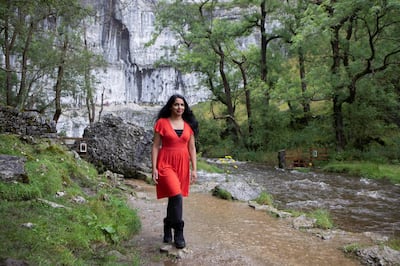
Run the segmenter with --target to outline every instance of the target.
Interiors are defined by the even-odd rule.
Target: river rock
[[[247,201],[252,200],[257,198],[261,192],[261,189],[258,187],[253,187],[249,185],[246,181],[236,180],[237,181],[227,182],[221,183],[214,188],[224,190],[230,193],[232,197],[232,199],[242,201]]]
[[[276,217],[281,218],[287,218],[293,216],[289,213],[284,211],[281,211],[274,207],[269,205],[259,204],[255,201],[250,201],[249,200],[248,205],[258,211],[265,211]]]
[[[377,246],[374,246],[358,250],[356,253],[360,258],[361,262],[366,265],[377,266],[396,265],[400,265],[400,251],[394,250],[387,246],[381,246],[375,245]]]
[[[316,219],[308,217],[304,215],[302,215],[300,216],[295,218],[292,223],[294,228],[297,229],[306,229],[315,227]]]
[[[146,176],[145,172],[150,172],[151,166],[151,155],[152,135],[152,131],[147,131],[142,127],[125,121],[121,118],[111,114],[103,116],[102,121],[94,123],[86,128],[85,128],[83,136],[87,144],[87,160],[95,165],[101,173],[107,170],[123,175],[126,178],[135,178],[144,179]]]
[[[20,182],[29,183],[29,179],[25,170],[25,164],[26,158],[17,156],[1,155],[0,153],[0,180],[6,182]]]

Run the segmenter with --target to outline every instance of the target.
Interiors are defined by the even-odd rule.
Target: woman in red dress
[[[198,132],[198,122],[189,107],[184,97],[180,95],[173,95],[159,112],[154,128],[154,136],[152,150],[152,177],[156,185],[157,199],[168,197],[167,214],[164,220],[164,232],[163,243],[172,243],[172,229],[174,229],[174,243],[177,248],[184,248],[186,244],[184,239],[183,232],[184,222],[182,219],[182,201],[189,193],[189,185],[197,180],[197,173],[195,138]]]

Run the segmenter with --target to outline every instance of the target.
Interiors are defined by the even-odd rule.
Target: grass
[[[350,243],[352,244],[345,245],[342,249],[344,253],[349,254],[354,254],[359,250],[362,248],[358,243]]]
[[[110,250],[117,250],[122,254],[126,253],[123,246],[123,242],[129,239],[141,229],[140,220],[136,212],[127,206],[125,195],[120,190],[110,186],[99,186],[100,183],[109,183],[105,176],[99,176],[93,166],[76,157],[63,146],[48,140],[35,140],[27,142],[17,136],[9,135],[0,135],[0,154],[22,156],[27,159],[25,169],[29,179],[29,183],[10,183],[0,182],[0,234],[3,241],[0,241],[0,258],[12,258],[26,261],[33,265],[91,265],[95,264],[112,265],[116,263],[116,257],[108,255]],[[66,208],[52,208],[41,199],[63,205]],[[86,202],[82,204],[74,201],[77,196],[85,198]],[[133,253],[131,265],[137,265],[138,257]],[[62,197],[55,196],[61,191],[65,193]],[[23,226],[30,223],[32,227]]]
[[[199,157],[197,159],[197,166],[198,170],[202,170],[211,173],[224,173],[224,170],[215,165],[210,164],[206,162],[203,158]]]
[[[260,194],[255,200],[258,204],[262,205],[266,205],[273,206],[274,200],[273,201],[273,196],[267,192],[261,192]]]
[[[366,247],[365,245],[361,245],[358,243],[350,243],[352,244],[345,245],[342,249],[344,253],[351,254],[355,254],[360,250]],[[385,244],[394,250],[400,251],[400,239],[396,238],[392,238],[394,239],[391,239],[386,243]]]
[[[334,225],[330,214],[329,211],[322,209],[317,209],[307,214],[309,217],[316,219],[316,226],[317,228],[326,229],[332,229]]]
[[[215,187],[212,191],[212,195],[219,198],[230,201],[231,200],[233,200],[233,198],[231,194],[231,193],[226,190],[222,189],[217,186],[218,187]]]
[[[346,173],[351,175],[360,176],[367,178],[376,179],[386,179],[395,184],[400,184],[400,165],[385,164],[379,163],[367,162],[355,161],[350,162],[331,162],[326,165],[323,169],[324,171],[340,173]]]
[[[388,242],[388,246],[395,250],[396,250],[400,251],[400,238],[391,238]]]

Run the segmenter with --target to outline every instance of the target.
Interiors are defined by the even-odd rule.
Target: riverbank
[[[154,186],[138,180],[126,180],[128,185],[135,188],[137,196],[129,199],[129,205],[138,211],[142,224],[142,231],[130,241],[129,245],[137,249],[142,260],[141,265],[155,266],[160,265],[313,265],[361,265],[355,257],[348,257],[342,250],[343,246],[355,243],[362,245],[372,244],[370,238],[362,234],[350,233],[337,234],[329,239],[324,240],[312,234],[294,229],[291,224],[290,219],[278,219],[270,216],[263,212],[256,211],[248,206],[246,202],[232,202],[219,199],[206,192],[194,192],[184,201],[185,236],[187,244],[187,248],[179,252],[173,248],[166,255],[160,252],[160,248],[169,249],[162,244],[162,219],[165,214],[166,200],[155,200]],[[195,184],[192,191],[196,191]]]

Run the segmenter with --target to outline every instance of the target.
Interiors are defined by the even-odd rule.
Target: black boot
[[[182,249],[186,246],[184,237],[183,232],[184,223],[185,222],[181,221],[174,224],[174,240],[176,248],[181,249]]]
[[[172,243],[172,225],[170,221],[165,218],[164,219],[164,233],[163,242],[166,243]]]

